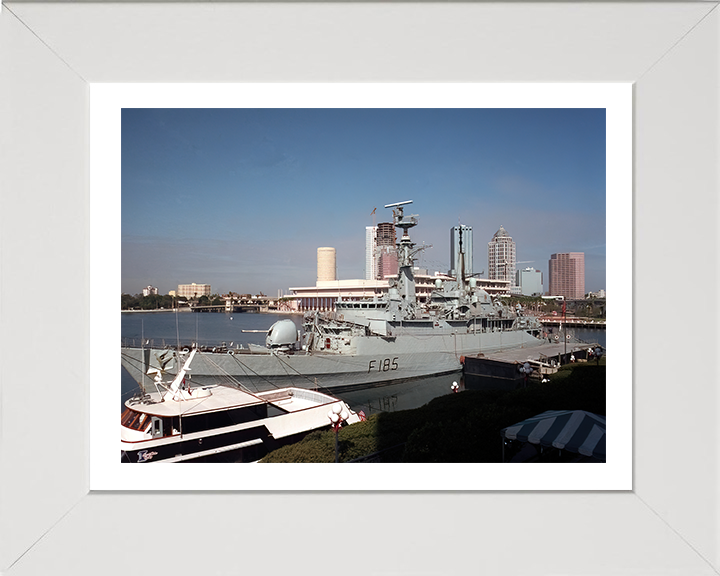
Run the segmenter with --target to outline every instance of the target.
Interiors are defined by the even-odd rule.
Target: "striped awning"
[[[584,411],[577,410],[573,411],[548,411],[503,429],[500,433],[504,438],[566,450],[586,456],[593,457],[604,461],[606,457],[606,420],[604,416],[600,416]]]

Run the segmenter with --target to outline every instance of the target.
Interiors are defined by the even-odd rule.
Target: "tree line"
[[[563,300],[545,299],[541,297],[534,297],[514,295],[503,299],[509,306],[514,307],[519,303],[526,311],[539,313],[548,315],[553,313],[562,314],[563,306]],[[566,304],[566,314],[571,315],[588,318],[605,318],[606,314],[605,300],[596,299],[584,300],[568,300]]]
[[[209,297],[204,295],[196,299],[183,299],[181,300],[174,296],[166,295],[158,295],[152,294],[144,297],[142,294],[131,295],[123,293],[121,296],[121,310],[147,310],[170,309],[177,307],[179,300],[180,305],[186,304],[190,301],[197,305],[221,305],[225,302],[217,295],[212,295]]]

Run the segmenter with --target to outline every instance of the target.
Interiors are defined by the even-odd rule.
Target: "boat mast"
[[[168,393],[172,398],[174,400],[180,400],[182,397],[180,393],[180,387],[187,372],[190,371],[190,365],[197,351],[197,348],[193,348],[189,355],[189,356],[170,385]]]
[[[144,385],[145,379],[146,368],[145,364],[144,343],[144,321],[145,320],[141,319],[141,375],[139,384],[141,389],[142,396],[144,397],[146,394],[145,383]]]

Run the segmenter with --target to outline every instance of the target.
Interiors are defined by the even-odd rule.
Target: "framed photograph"
[[[294,263],[305,259],[305,270],[295,265],[295,278],[313,277],[316,247],[311,242],[326,244],[352,237],[349,223],[342,224],[335,235],[329,231],[344,214],[350,215],[358,204],[342,190],[335,197],[314,193],[331,175],[323,175],[323,170],[337,171],[342,160],[329,157],[314,168],[306,167],[316,175],[305,178],[296,173],[288,177],[285,160],[281,172],[284,179],[290,179],[266,199],[261,194],[275,178],[265,158],[263,161],[261,187],[255,195],[245,180],[254,176],[247,159],[217,163],[218,155],[241,154],[237,149],[234,153],[228,150],[247,136],[238,130],[259,130],[263,143],[291,138],[282,128],[278,134],[270,127],[282,122],[289,126],[310,125],[313,128],[296,128],[304,143],[281,155],[294,157],[297,163],[312,163],[312,147],[323,148],[326,137],[333,141],[333,148],[342,148],[342,154],[356,157],[366,153],[353,139],[361,138],[369,123],[386,143],[394,136],[396,148],[412,146],[425,133],[428,141],[418,146],[418,155],[438,138],[464,138],[459,127],[472,122],[493,136],[488,139],[499,145],[502,133],[510,129],[518,133],[513,141],[508,140],[509,155],[498,155],[497,163],[515,162],[519,149],[526,149],[529,163],[539,147],[556,146],[555,154],[571,161],[560,150],[578,147],[579,139],[595,151],[577,158],[596,168],[576,168],[587,176],[585,186],[599,189],[589,194],[576,189],[563,200],[561,174],[546,177],[548,200],[540,200],[535,209],[545,209],[550,218],[565,218],[567,243],[574,232],[579,243],[605,245],[604,183],[611,192],[607,194],[607,228],[614,231],[607,242],[608,284],[610,292],[618,284],[630,290],[632,281],[631,254],[622,248],[631,244],[631,85],[371,84],[115,85],[113,83],[91,86],[91,203],[97,211],[90,221],[103,223],[91,229],[94,248],[91,251],[92,293],[105,294],[118,284],[119,263],[107,257],[116,253],[123,228],[124,247],[136,256],[123,255],[123,285],[134,268],[148,270],[146,256],[167,242],[169,250],[157,261],[173,259],[189,235],[192,238],[187,253],[179,256],[176,266],[183,267],[207,236],[214,246],[201,258],[211,260],[221,248],[217,243],[223,220],[213,208],[204,217],[201,206],[214,196],[218,200],[224,185],[218,184],[218,192],[194,196],[196,188],[159,190],[175,177],[171,173],[157,174],[160,156],[174,152],[141,150],[155,127],[171,135],[168,145],[172,150],[178,139],[188,144],[187,124],[202,124],[202,135],[192,143],[226,141],[215,149],[197,152],[207,158],[200,171],[205,177],[220,178],[224,169],[240,171],[225,183],[233,188],[224,195],[226,208],[237,202],[237,218],[267,222],[252,233],[249,220],[238,230],[232,220],[227,221],[232,230],[226,242],[240,242],[257,254],[264,244],[271,251],[264,256],[280,278],[284,272],[277,263],[286,260],[280,256],[292,248],[272,243],[275,236],[292,237],[294,245],[312,244],[291,256]],[[243,488],[237,487],[233,465],[205,463],[179,469],[167,466],[127,466],[136,459],[129,443],[124,461],[117,457],[116,421],[118,387],[101,384],[106,365],[113,361],[115,354],[103,343],[91,351],[91,489],[284,490],[283,477],[292,473],[296,490],[603,490],[631,489],[631,444],[620,441],[623,436],[631,436],[631,363],[629,354],[610,364],[607,395],[609,426],[626,432],[612,435],[606,442],[610,456],[601,467],[541,464],[531,475],[519,468],[500,464],[391,464],[392,474],[382,473],[384,467],[358,466],[356,467],[280,465],[252,467],[244,473]],[[525,186],[542,187],[542,177],[528,176],[521,192],[512,186],[484,194],[481,190],[462,192],[463,184],[453,184],[453,172],[462,172],[458,179],[474,177],[457,166],[454,171],[442,172],[439,149],[434,155],[439,166],[422,176],[422,163],[407,152],[397,151],[399,164],[417,162],[411,181],[441,173],[445,182],[433,185],[433,191],[412,190],[413,184],[401,192],[416,199],[410,209],[439,213],[445,203],[437,199],[442,188],[446,199],[451,189],[458,188],[458,201],[477,204],[475,210],[461,209],[469,222],[495,203],[510,221],[527,221],[528,228],[537,220],[537,212],[521,216],[531,195],[525,196]],[[190,365],[190,376],[226,382],[233,376],[232,365],[239,365],[234,384],[246,391],[266,383],[269,391],[279,376],[271,372],[258,384],[247,380],[261,369],[252,365],[253,357],[232,346],[219,358],[210,350],[199,353],[201,362],[208,356],[213,363],[203,372],[202,364]],[[118,333],[118,308],[99,303],[93,309],[91,342],[104,343]],[[334,382],[342,377],[345,390],[352,375],[345,374],[342,362],[364,366],[359,381],[372,374],[361,354],[337,354],[332,373],[320,390],[332,395]],[[608,331],[609,346],[631,351],[632,314],[629,300],[618,302],[618,311],[611,314],[627,319],[623,331]],[[402,338],[393,342],[398,380],[409,362]],[[592,204],[594,196],[600,195],[600,203],[593,214],[560,203]],[[321,224],[324,206],[329,205],[323,221],[328,231],[315,239],[307,223]],[[425,231],[419,226],[412,236],[437,239],[427,244],[438,244],[437,230]],[[123,366],[134,369],[133,348],[123,348]],[[122,224],[103,215],[116,214],[121,194],[124,195]],[[383,170],[383,179],[392,180],[404,173],[389,165]],[[499,178],[519,177],[517,168],[498,168]],[[154,452],[137,452],[144,458],[162,458],[163,439]],[[498,196],[501,190],[514,196],[516,203],[505,207]],[[265,146],[251,144],[248,149],[249,159],[265,152]],[[516,347],[526,350],[547,341],[538,337]],[[553,227],[538,226],[532,233],[539,241],[543,234],[550,234]],[[413,136],[399,134],[413,125],[427,126]],[[326,135],[314,144],[308,139],[325,125]],[[358,411],[372,409],[368,399],[350,407]],[[562,163],[547,157],[541,169],[548,169],[548,164],[554,163],[555,169],[563,170]],[[372,155],[376,166],[373,172],[377,178],[382,163],[382,155]],[[453,159],[477,144],[454,147]],[[573,232],[571,218],[586,219],[586,224]],[[150,240],[142,252],[135,252],[137,243],[149,235]],[[424,325],[417,335],[409,334],[414,347],[418,337],[428,337]],[[144,334],[149,338],[153,318],[145,318]],[[428,228],[443,221],[419,216]],[[362,249],[364,227],[357,226],[357,243]],[[293,206],[292,212],[298,219],[288,218],[280,206]],[[374,397],[387,387],[377,385],[367,395]],[[162,206],[156,214],[147,214],[148,204]],[[373,198],[372,190],[364,192],[355,185],[357,195]],[[492,331],[477,338],[492,345]],[[253,267],[241,272],[246,283],[254,272]],[[500,462],[499,431],[493,446]],[[228,323],[231,316],[221,318],[213,331]],[[180,313],[175,315],[178,337],[189,334],[180,334]],[[417,378],[405,386],[416,388],[422,381]],[[281,364],[281,372],[288,371],[289,357]],[[222,371],[228,352],[236,353]],[[347,176],[340,176],[334,187],[347,182]],[[291,368],[300,375],[304,369],[299,363]],[[363,128],[352,128],[360,114]],[[262,286],[276,280],[267,278],[255,284]],[[589,230],[597,219],[597,237]],[[266,239],[256,246],[250,239],[259,237]],[[150,176],[139,165],[147,165],[155,176]],[[522,122],[533,127],[524,131],[517,124]],[[228,123],[237,123],[237,130],[227,130]],[[507,341],[511,333],[495,332]],[[213,438],[190,449],[204,448]],[[426,369],[443,371],[440,363]],[[356,249],[350,240],[344,252]],[[605,267],[601,260],[598,268],[602,277]],[[146,191],[138,195],[135,182]],[[154,180],[149,189],[141,181]],[[202,187],[208,184],[204,179],[194,185]],[[244,260],[245,255],[223,257]],[[558,134],[572,125],[565,137]],[[447,207],[448,214],[454,214],[457,208]],[[381,126],[394,123],[385,133]],[[193,402],[191,389],[186,402]],[[208,267],[210,277],[218,273]],[[546,133],[556,130],[551,140]],[[489,159],[475,161],[489,165]],[[235,324],[244,320],[237,314]],[[209,234],[200,231],[209,225]],[[123,322],[131,321],[125,312]],[[306,216],[299,216],[308,205]],[[253,265],[260,270],[264,262]],[[121,173],[124,193],[120,191]],[[362,253],[355,250],[363,264]],[[360,178],[360,172],[354,172],[354,178]],[[175,212],[171,202],[181,209]]]
[[[372,560],[350,563],[365,574],[371,561],[380,573],[452,574],[470,569],[501,573],[714,573],[718,572],[715,375],[707,367],[714,354],[706,306],[682,317],[680,335],[673,328],[672,301],[692,302],[716,286],[697,281],[688,292],[665,286],[675,266],[687,271],[707,269],[718,244],[712,242],[693,250],[677,239],[690,229],[714,235],[717,139],[717,87],[717,16],[714,3],[536,5],[221,4],[134,5],[9,3],[0,14],[3,76],[8,79],[2,110],[6,210],[2,214],[2,313],[4,348],[2,368],[3,476],[1,571],[11,574],[39,573],[61,562],[74,573],[89,573],[106,561],[110,571],[127,572],[135,562],[121,535],[133,530],[140,508],[167,525],[152,538],[155,548],[166,549],[192,526],[211,525],[212,540],[201,531],[188,535],[217,551],[210,556],[148,556],[147,568],[239,574],[234,551],[239,540],[260,553],[250,566],[266,568],[266,554],[273,554],[275,571],[310,571],[317,561],[303,556],[308,531],[335,546],[368,533],[396,549],[418,550],[409,560],[381,546]],[[108,403],[105,393],[117,378],[117,293],[120,289],[120,110],[124,108],[341,107],[602,107],[608,109],[608,283],[619,328],[608,370],[608,446],[613,455],[606,464],[558,473],[549,465],[506,465],[497,473],[480,465],[309,465],[206,465],[122,467],[117,457],[117,393]],[[422,552],[441,538],[453,545],[453,556]],[[291,555],[274,555],[278,540],[291,547]],[[633,146],[632,188],[628,167]],[[566,552],[557,554],[558,535]],[[531,552],[518,558],[518,545]],[[621,118],[615,133],[611,119]]]

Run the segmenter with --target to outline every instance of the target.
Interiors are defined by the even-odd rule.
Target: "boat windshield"
[[[146,414],[138,412],[127,407],[122,414],[121,421],[122,426],[135,430],[146,432],[151,423],[151,418]]]

